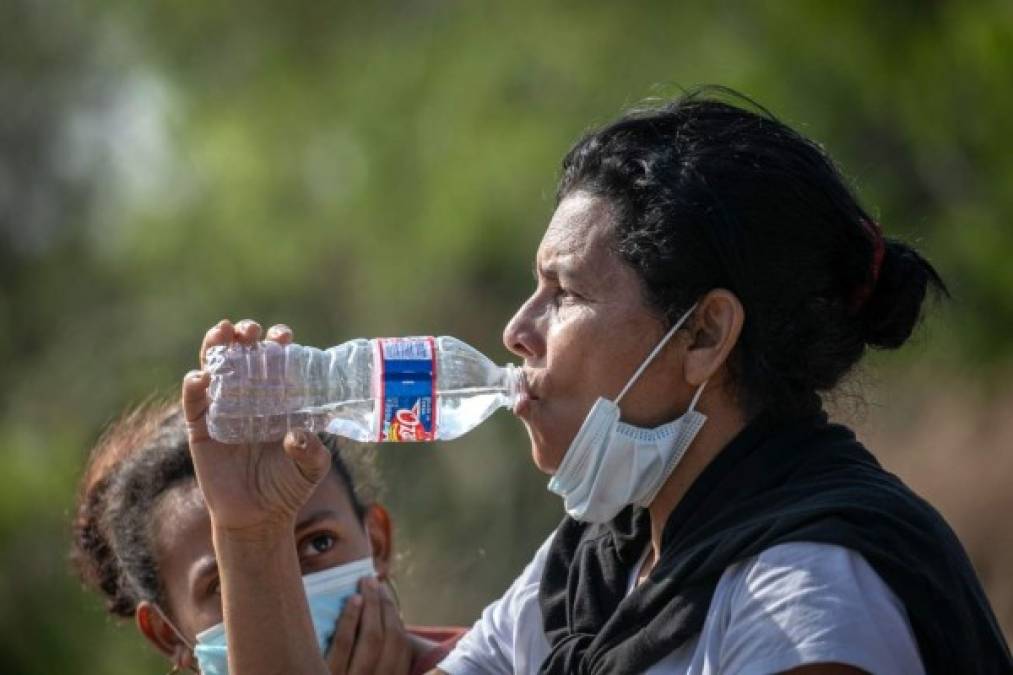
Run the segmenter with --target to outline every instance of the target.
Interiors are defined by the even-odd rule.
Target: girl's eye
[[[322,533],[311,537],[305,541],[300,552],[300,556],[306,557],[310,557],[322,554],[332,549],[336,542],[336,538],[329,534]]]

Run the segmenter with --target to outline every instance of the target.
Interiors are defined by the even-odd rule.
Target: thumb
[[[318,484],[329,471],[331,462],[330,454],[317,435],[300,430],[291,430],[286,435],[283,445],[285,452],[292,460],[304,478],[313,485]]]

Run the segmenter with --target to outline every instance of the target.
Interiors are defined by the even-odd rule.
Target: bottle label
[[[429,441],[435,439],[436,427],[436,354],[434,338],[430,337],[379,338],[379,365],[382,408],[379,441]]]

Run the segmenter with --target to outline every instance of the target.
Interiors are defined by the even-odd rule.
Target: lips
[[[524,418],[525,414],[530,410],[532,399],[526,394],[521,394],[514,403],[512,410],[513,414],[518,417]]]
[[[532,377],[527,370],[522,370],[523,379],[525,386],[525,390],[520,395],[514,404],[513,409],[513,413],[517,416],[523,418],[530,409],[533,403],[539,400],[539,396],[536,394],[536,390],[532,385]]]

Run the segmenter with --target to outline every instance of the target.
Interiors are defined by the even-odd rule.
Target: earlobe
[[[367,535],[369,539],[375,568],[379,579],[386,579],[389,575],[393,548],[392,527],[391,519],[388,511],[381,504],[373,504],[368,507],[365,517],[365,524]]]
[[[190,649],[181,644],[178,645],[176,653],[173,658],[174,667],[178,670],[185,670],[193,672],[199,672],[193,653]]]

